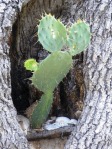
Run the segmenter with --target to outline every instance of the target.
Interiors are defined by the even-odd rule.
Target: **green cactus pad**
[[[42,44],[45,49],[46,50],[50,52],[53,52],[59,50],[57,51],[61,50],[64,45],[65,45],[67,37],[66,39],[66,37],[67,33],[66,35],[66,28],[60,21],[55,19],[53,15],[52,17],[49,13],[49,15],[45,15],[40,21],[40,23],[38,27],[38,39],[41,44]]]
[[[39,64],[39,69],[33,73],[33,75],[31,79],[34,86],[40,90],[44,92],[46,92],[46,90],[50,90],[53,91],[66,75],[69,71],[72,65],[72,56],[67,52],[60,51],[56,51],[51,54],[44,60]]]
[[[32,128],[40,128],[41,126],[44,122],[48,116],[49,113],[52,105],[53,99],[53,93],[49,91],[49,92],[44,93],[41,98],[39,102],[35,108],[32,114],[31,119],[31,124]]]
[[[27,69],[25,70],[36,71],[38,68],[38,64],[35,59],[29,59],[24,62],[24,67]]]
[[[80,53],[81,52],[86,49],[90,41],[91,36],[90,32],[90,28],[88,24],[87,25],[84,21],[78,20],[80,21],[76,21],[78,22],[74,24],[68,29],[68,33],[69,35],[67,40],[68,46],[69,46],[71,55],[73,55],[73,56]]]

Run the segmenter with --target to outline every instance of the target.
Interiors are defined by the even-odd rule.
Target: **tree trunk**
[[[67,143],[64,149],[111,149],[112,147],[112,31],[112,1],[110,0],[102,0],[98,1],[90,0],[89,1],[85,1],[80,3],[78,2],[72,4],[71,10],[73,17],[73,18],[77,19],[78,18],[82,18],[88,21],[91,26],[92,38],[90,46],[86,52],[84,52],[84,70],[85,90],[85,104],[83,112],[81,118],[78,122],[77,126],[74,130]]]
[[[9,0],[3,1],[0,0],[0,71],[0,84],[1,82],[0,89],[0,149],[27,149],[29,148],[27,142],[27,141],[17,121],[16,116],[16,111],[13,105],[11,97],[11,91],[10,72],[10,66],[9,51],[10,39],[9,35],[11,34],[12,26],[13,22],[14,23],[17,12],[17,11],[21,9],[22,2],[20,1],[13,1]]]
[[[54,3],[53,1],[45,0],[41,1],[31,0],[31,3],[22,9],[22,14],[19,15],[17,21],[16,18],[17,11],[21,9],[22,5],[22,1],[11,1],[7,0],[6,2],[0,0],[0,63],[0,67],[2,71],[0,74],[1,81],[0,94],[0,133],[1,139],[0,144],[0,148],[5,149],[25,149],[29,148],[27,142],[19,125],[16,118],[16,111],[13,105],[11,97],[10,69],[9,48],[11,45],[10,53],[11,63],[11,69],[12,83],[13,93],[12,91],[13,100],[17,109],[24,111],[23,102],[27,103],[25,109],[30,103],[30,101],[22,101],[30,95],[27,96],[29,89],[24,90],[24,82],[20,83],[20,90],[15,90],[18,85],[21,77],[22,81],[29,77],[24,75],[17,76],[17,74],[21,74],[23,70],[23,64],[24,60],[30,57],[35,57],[40,60],[47,54],[40,50],[43,48],[39,45],[35,46],[37,39],[32,38],[36,30],[37,18],[40,18],[40,16],[44,11],[53,13],[58,17],[62,17],[62,18],[66,24],[69,21],[75,21],[80,18],[86,20],[91,26],[92,37],[91,44],[87,51],[84,54],[84,71],[85,93],[85,106],[81,117],[76,128],[70,137],[64,149],[101,149],[99,148],[108,149],[112,149],[111,135],[112,115],[111,117],[112,104],[111,106],[112,92],[112,45],[111,30],[112,26],[111,17],[111,12],[112,4],[111,0],[102,0],[98,1],[94,0],[85,1],[79,0],[58,0]],[[78,72],[76,68],[66,77],[71,79],[71,81],[64,80],[65,84],[63,82],[56,91],[56,95],[55,97],[59,99],[55,107],[59,107],[63,105],[64,101],[66,104],[63,108],[67,107],[67,103],[71,102],[68,109],[71,117],[74,117],[73,111],[75,106],[76,98],[82,99],[84,92],[84,84],[82,80],[80,83],[80,77],[74,81],[74,71]],[[72,94],[70,93],[77,90],[72,89],[77,81],[80,94]],[[76,76],[81,75],[83,81],[82,68],[81,69],[81,73],[75,74]],[[12,34],[13,34],[13,38],[10,36],[12,28],[13,22],[14,24]],[[20,99],[19,104],[21,100],[22,104],[18,106],[18,99]],[[67,7],[62,9],[64,2]],[[79,56],[78,60],[82,59],[82,54],[81,57]],[[17,92],[17,96],[14,95],[15,91]],[[14,98],[17,98],[17,101],[15,102]],[[71,109],[70,105],[74,105]],[[35,53],[38,47],[38,52]],[[67,87],[68,83],[71,86]],[[62,103],[59,103],[62,98]],[[37,96],[37,90],[35,94]],[[33,93],[35,91],[33,88]],[[23,94],[21,97],[21,92]],[[15,83],[14,81],[18,81]]]

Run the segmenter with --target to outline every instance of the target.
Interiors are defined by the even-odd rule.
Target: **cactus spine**
[[[33,74],[31,79],[34,86],[44,93],[41,98],[39,102],[33,111],[31,118],[31,124],[33,128],[37,128],[41,127],[41,126],[48,116],[50,110],[53,102],[53,91],[66,75],[69,71],[72,66],[73,61],[71,57],[81,52],[86,49],[90,41],[90,29],[88,25],[83,21],[79,21],[67,29],[66,28],[60,21],[55,19],[54,16],[49,15],[45,15],[40,21],[40,23],[38,27],[38,39],[45,49],[50,52],[50,53],[47,58],[46,58],[41,62],[37,64],[33,59],[33,62],[28,60],[24,64],[27,70],[29,70],[33,71]],[[69,50],[67,51],[62,51],[60,50],[64,47],[62,46],[68,46]]]

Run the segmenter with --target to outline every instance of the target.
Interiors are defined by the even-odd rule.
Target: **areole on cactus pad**
[[[39,102],[36,107],[35,107],[31,116],[31,122],[32,128],[40,128],[44,122],[47,118],[51,108],[53,101],[53,91],[67,74],[72,66],[73,61],[71,57],[81,52],[86,49],[89,44],[91,35],[89,25],[87,24],[83,21],[78,21],[68,28],[65,27],[60,20],[56,20],[53,15],[47,14],[40,20],[40,22],[38,26],[38,41],[41,43],[45,50],[49,51],[50,53],[42,62],[38,63],[35,62],[35,60],[28,60],[24,63],[25,69],[33,71],[33,74],[31,78],[32,82],[33,85],[41,91],[43,92],[43,94]],[[61,51],[64,46],[67,46],[69,50],[65,51]]]

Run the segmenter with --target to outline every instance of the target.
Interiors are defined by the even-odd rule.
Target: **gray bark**
[[[90,1],[78,2],[72,3],[71,10],[71,14],[72,12],[73,19],[82,18],[87,21],[88,21],[91,26],[92,38],[91,43],[88,49],[84,54],[84,68],[83,73],[84,71],[85,88],[86,92],[85,93],[85,103],[82,115],[77,125],[69,139],[65,147],[65,149],[111,149],[112,147],[112,1],[110,0],[102,0],[98,1],[94,0],[88,0]]]
[[[13,23],[14,23],[17,13],[17,11],[20,11],[22,4],[23,1],[17,0],[13,1],[9,0],[3,1],[4,0],[0,0],[0,71],[1,69],[0,74],[0,149],[27,149],[29,148],[27,142],[27,141],[17,121],[16,116],[16,111],[13,105],[11,97],[11,90],[10,71],[10,66],[9,51],[10,37],[9,37],[11,33]]]

